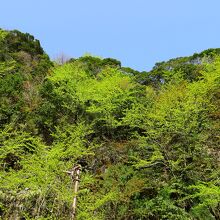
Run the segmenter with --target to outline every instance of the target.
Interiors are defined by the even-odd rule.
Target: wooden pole
[[[80,176],[81,166],[76,166],[73,171],[74,173],[72,177],[73,178],[74,186],[74,196],[72,206],[72,220],[74,220],[76,216],[76,212],[77,200],[77,194],[79,186]]]
[[[73,167],[72,170],[68,171],[63,171],[66,173],[70,175],[74,186],[73,189],[74,187],[73,191],[74,189],[74,194],[72,206],[71,220],[75,220],[76,216],[77,200],[77,196],[79,185],[80,179],[81,165],[77,165]]]
[[[68,171],[64,171],[67,173],[71,176],[74,187],[73,186],[74,190],[74,194],[72,206],[71,220],[75,220],[76,214],[77,200],[77,196],[79,185],[80,179],[81,165],[77,165],[73,167],[72,170]]]

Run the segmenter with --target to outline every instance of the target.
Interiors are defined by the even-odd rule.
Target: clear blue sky
[[[180,56],[190,55],[208,48],[220,47],[220,0],[111,0],[7,0],[1,1],[0,27],[7,29],[18,29],[24,32],[29,32],[39,39],[46,52],[53,58],[62,52],[71,57],[78,57],[88,52],[94,55],[105,57],[112,57],[120,60],[124,66],[129,66],[139,70],[149,70],[157,62]]]

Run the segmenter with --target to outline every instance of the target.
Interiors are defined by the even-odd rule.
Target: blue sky
[[[140,70],[150,70],[156,62],[162,61],[181,56],[189,55],[210,48],[220,47],[220,0],[113,0],[27,0],[6,0],[1,2],[0,27],[6,29],[16,29],[33,34],[41,43],[46,52],[53,58],[63,53],[71,57],[78,57],[88,52],[94,55],[119,59],[124,66],[128,66]]]

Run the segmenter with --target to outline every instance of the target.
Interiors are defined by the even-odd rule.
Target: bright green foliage
[[[82,220],[142,219],[157,220],[189,220],[193,219],[204,220],[220,219],[219,145],[220,141],[220,72],[219,49],[211,49],[189,57],[179,58],[156,64],[151,72],[139,72],[127,67],[121,67],[121,63],[115,59],[86,56],[71,60],[65,64],[53,66],[37,40],[33,36],[15,31],[7,32],[0,29],[0,194],[0,219],[70,219],[72,201],[74,196],[73,183],[67,172],[77,164],[81,164],[80,185],[77,197],[77,219]]]
[[[96,133],[102,135],[112,135],[118,127],[123,126],[122,119],[124,116],[124,110],[131,107],[130,106],[135,98],[136,91],[135,90],[136,85],[132,82],[132,78],[123,74],[118,70],[110,68],[105,69],[96,76],[91,76],[77,65],[70,63],[55,69],[53,75],[47,78],[43,91],[44,95],[48,98],[53,92],[53,99],[48,100],[56,111],[51,115],[57,123],[64,119],[71,123],[83,120],[87,120],[87,123],[91,123]],[[52,89],[48,95],[48,85]]]
[[[216,182],[201,183],[190,187],[195,190],[197,191],[190,197],[194,200],[200,201],[195,203],[197,203],[194,208],[193,206],[192,213],[194,217],[201,219],[205,218],[208,219],[214,219],[213,216],[213,215],[218,217],[220,214],[219,208],[220,194],[220,190],[219,183],[215,181]]]

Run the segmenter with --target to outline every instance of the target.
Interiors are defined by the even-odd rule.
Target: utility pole
[[[71,169],[73,170],[67,171],[65,172],[68,173],[71,177],[73,184],[74,194],[72,206],[71,220],[75,220],[76,216],[76,212],[77,200],[77,194],[79,186],[80,179],[81,165],[76,165]]]

